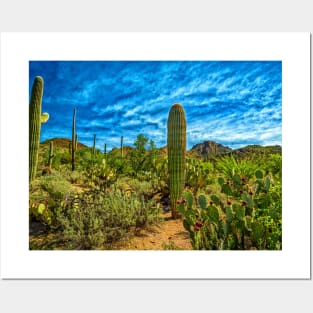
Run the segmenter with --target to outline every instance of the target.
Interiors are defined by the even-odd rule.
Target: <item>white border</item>
[[[1,36],[1,274],[2,278],[149,278],[268,279],[310,279],[310,118],[310,35],[305,33],[135,33],[4,33]],[[283,60],[283,251],[83,251],[28,251],[28,64],[29,60],[106,60]]]

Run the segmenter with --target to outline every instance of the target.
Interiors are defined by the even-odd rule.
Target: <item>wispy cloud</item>
[[[264,145],[281,144],[282,104],[282,63],[278,61],[211,61],[85,61],[81,62],[57,61],[31,61],[29,68],[30,89],[35,76],[39,75],[44,78],[45,84],[43,103],[43,110],[50,113],[50,121],[42,127],[41,141],[58,136],[70,138],[73,107],[77,107],[77,131],[81,142],[91,146],[93,141],[93,134],[97,134],[97,146],[102,149],[105,142],[109,149],[119,145],[120,136],[124,136],[124,143],[132,146],[139,132],[153,140],[158,147],[166,145],[166,132],[167,118],[171,105],[178,101],[185,109],[187,120],[187,136],[188,148],[205,140],[213,140],[233,148],[251,144],[259,144]]]

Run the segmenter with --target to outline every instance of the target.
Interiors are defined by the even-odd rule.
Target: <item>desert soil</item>
[[[175,220],[171,219],[171,212],[161,214],[164,220],[164,221],[157,225],[153,225],[146,228],[138,232],[131,235],[127,238],[119,243],[113,246],[113,249],[126,250],[193,250],[190,242],[189,233],[184,229],[182,221],[181,219]]]

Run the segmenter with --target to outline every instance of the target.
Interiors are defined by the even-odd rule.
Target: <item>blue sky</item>
[[[108,151],[120,145],[120,137],[124,136],[124,145],[132,146],[138,134],[140,133],[153,140],[159,148],[166,145],[166,129],[168,113],[174,103],[181,103],[185,110],[187,122],[187,145],[189,149],[195,144],[208,140],[212,140],[232,148],[242,147],[250,144],[271,145],[282,144],[282,61],[276,61],[29,61],[29,93],[35,76],[42,76],[44,81],[43,112],[49,112],[50,120],[41,127],[41,141],[56,137],[71,138],[73,108],[77,107],[77,130],[79,141],[89,146],[93,145],[93,134],[97,134],[97,147],[102,150],[106,142]]]

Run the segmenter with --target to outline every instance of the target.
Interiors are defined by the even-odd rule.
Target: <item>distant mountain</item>
[[[40,144],[43,146],[48,146],[50,141],[53,141],[53,144],[55,148],[58,147],[56,148],[64,149],[68,149],[69,147],[69,145],[72,141],[68,139],[64,138],[54,138],[45,141]],[[83,144],[78,141],[77,146],[78,149],[85,148],[87,148],[87,146]]]
[[[232,154],[235,156],[239,158],[243,158],[248,156],[257,155],[261,155],[278,154],[282,155],[282,147],[278,145],[270,146],[250,145],[248,145],[248,146],[232,150]]]
[[[205,142],[194,145],[189,152],[190,156],[192,156],[198,158],[209,159],[216,156],[227,153],[232,151],[232,149],[228,147],[213,141],[205,141]]]
[[[228,147],[213,141],[206,141],[199,144],[194,145],[188,153],[189,155],[197,158],[206,159],[211,159],[217,156],[223,156],[229,154],[231,154],[239,158],[242,158],[255,155],[281,154],[282,154],[282,147],[278,145],[272,146],[248,145],[248,146],[236,149],[232,149]]]
[[[251,157],[257,155],[282,154],[282,147],[278,145],[270,146],[250,145],[240,148],[236,149],[232,149],[228,147],[213,141],[207,141],[195,145],[188,151],[186,156],[205,160],[213,158],[226,155],[231,154],[239,158]],[[69,149],[69,145],[71,142],[71,140],[64,138],[54,138],[45,141],[41,143],[41,147],[45,149],[49,148],[49,142],[53,141],[55,148],[64,149]],[[128,155],[126,154],[135,148],[128,146],[123,146],[124,155]],[[159,148],[159,150],[161,155],[167,155],[167,146]],[[84,148],[88,148],[88,146],[78,142],[78,149]],[[120,150],[120,148],[114,147],[112,151],[116,150]]]

